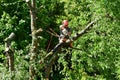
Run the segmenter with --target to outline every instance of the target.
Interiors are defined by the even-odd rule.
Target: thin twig
[[[60,36],[51,28],[48,29],[51,30],[55,35]]]
[[[53,36],[51,34],[50,40],[47,47],[46,52],[47,52],[50,46]]]
[[[52,35],[56,37],[59,37],[59,35],[54,34],[47,30],[45,31]]]

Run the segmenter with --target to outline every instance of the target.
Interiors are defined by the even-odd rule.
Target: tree
[[[43,30],[41,28],[37,30],[36,27],[36,0],[32,0],[30,4],[30,2],[31,1],[27,0],[26,1],[30,9],[31,21],[31,27],[32,41],[32,46],[30,54],[31,55],[30,60],[30,66],[29,70],[30,74],[30,80],[33,80],[35,77],[35,69],[33,65],[34,65],[36,56],[38,52],[38,43],[37,34],[41,32]]]
[[[29,24],[30,24],[31,17],[29,15],[30,8],[26,5],[25,1],[21,0],[0,0],[0,79],[6,80],[7,79],[24,80],[32,79],[33,78],[37,80],[41,80],[47,76],[46,79],[59,80],[80,80],[84,79],[93,80],[116,80],[120,79],[120,69],[119,65],[120,59],[119,37],[120,29],[119,25],[120,25],[119,17],[120,15],[120,1],[118,0],[113,1],[111,0],[99,0],[95,1],[91,0],[39,0],[35,1],[35,9],[32,11],[35,11],[36,17],[33,18],[36,20],[35,31],[32,32],[32,30]],[[43,64],[39,64],[38,61],[45,57],[48,53],[49,50],[50,52],[58,42],[58,40],[56,37],[48,33],[49,28],[50,28],[59,34],[59,26],[64,19],[68,19],[69,21],[69,26],[73,29],[72,36],[75,40],[73,43],[74,48],[78,48],[77,49],[62,48],[61,52],[56,52],[52,58],[50,56]],[[4,50],[4,42],[3,40],[7,37],[8,37],[11,32],[15,32],[16,36],[13,42],[12,40],[11,47],[14,48],[14,65],[15,69],[13,73],[9,73],[4,64],[5,64],[5,55],[3,54]],[[80,33],[84,33],[85,25],[95,20],[98,17],[100,17],[100,21],[99,19],[95,24],[92,25],[91,24],[92,28],[87,30],[84,35],[80,35],[80,38],[74,37],[75,33],[78,37],[79,32]],[[33,73],[30,78],[29,72],[30,66],[32,70],[32,66],[33,68]],[[37,47],[36,49],[33,49],[34,43],[35,42],[36,42]],[[40,31],[40,36],[36,35],[35,33]],[[36,52],[32,55],[36,57],[32,60],[33,57],[31,55],[32,52]],[[32,4],[31,4],[33,0],[28,1],[32,7]],[[30,54],[31,61],[29,61],[29,52]],[[33,39],[34,34],[37,40]],[[45,75],[45,71],[46,69],[46,73],[48,72],[49,73]],[[41,31],[40,26],[43,30],[42,33]],[[69,55],[71,56],[69,57],[65,57]],[[48,45],[49,42],[52,43]],[[48,70],[47,72],[47,69],[51,71],[49,72]],[[50,46],[49,48],[46,46]],[[54,57],[57,56],[57,58]],[[46,50],[47,47],[47,52]],[[47,65],[48,67],[45,66]]]
[[[36,8],[36,0],[32,0],[30,4],[30,2],[31,1],[27,0],[26,1],[30,9],[31,22],[31,26],[32,40],[32,46],[30,54],[31,55],[30,58],[30,66],[29,70],[30,76],[29,80],[33,80],[35,76],[35,70],[33,65],[35,61],[35,57],[37,53],[37,48],[38,46],[36,32],[36,10],[35,12]]]

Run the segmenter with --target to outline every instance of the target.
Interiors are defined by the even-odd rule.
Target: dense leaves
[[[59,26],[64,18],[69,20],[69,25],[72,29],[72,36],[78,31],[84,29],[87,24],[93,20],[97,18],[100,18],[87,33],[82,36],[77,40],[73,43],[73,46],[80,49],[81,50],[72,49],[68,49],[61,51],[63,52],[58,53],[58,57],[59,57],[53,66],[51,71],[50,78],[53,80],[119,80],[120,78],[120,24],[120,20],[119,22],[120,16],[120,1],[118,0],[113,1],[111,0],[72,0],[43,0],[41,1],[37,0],[37,6],[36,4],[37,10],[36,9],[37,17],[37,28],[43,28],[43,32],[38,36],[39,40],[39,49],[36,62],[34,65],[36,68],[36,80],[41,80],[44,78],[45,72],[44,74],[45,70],[44,64],[38,64],[38,61],[42,58],[47,54],[48,42],[50,45],[48,52],[49,51],[58,43],[58,39],[55,37],[50,37],[51,35],[45,31],[50,29],[51,28],[59,34]],[[0,79],[5,80],[10,80],[8,79],[17,80],[27,80],[29,77],[29,56],[28,54],[30,50],[31,44],[31,39],[30,18],[29,9],[24,0],[1,0],[0,3]],[[12,43],[12,49],[14,49],[15,61],[15,70],[12,74],[6,69],[8,69],[6,65],[6,57],[4,53],[4,40],[11,32],[15,32],[16,36],[15,40]],[[52,39],[51,43],[50,42]]]

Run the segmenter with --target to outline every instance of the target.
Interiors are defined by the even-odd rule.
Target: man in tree
[[[69,42],[73,41],[72,40],[71,35],[71,31],[69,27],[68,26],[68,20],[63,20],[62,25],[60,25],[59,29],[60,27],[60,30],[59,43],[53,48],[49,54],[47,54],[45,58],[46,58],[51,55],[55,52],[59,50],[62,44]],[[72,48],[72,44],[71,42],[68,46]]]
[[[58,48],[62,45],[60,44],[64,44],[66,42],[72,41],[71,35],[71,31],[69,27],[68,26],[68,20],[63,20],[62,25],[60,25],[59,29],[60,27],[60,32],[59,43],[54,47],[55,48],[51,51],[54,52],[58,49],[60,49]],[[69,47],[72,47],[72,44],[70,43]]]
[[[71,34],[71,30],[68,26],[68,20],[63,20],[62,25],[60,25],[59,29],[60,27],[60,32],[59,43],[69,42],[67,41],[71,40],[72,42]],[[71,47],[72,47],[71,43],[70,46]]]

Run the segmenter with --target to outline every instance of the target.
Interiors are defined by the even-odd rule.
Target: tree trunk
[[[7,59],[7,64],[9,68],[10,73],[12,71],[14,71],[14,54],[11,48],[11,41],[14,39],[15,35],[16,34],[12,33],[8,36],[10,37],[8,37],[4,40],[5,42],[5,51]]]
[[[10,71],[14,71],[14,53],[12,52],[7,52],[5,53],[9,55],[7,55],[8,59],[7,57],[8,61],[9,71],[12,72]]]
[[[35,76],[35,71],[34,64],[37,52],[38,43],[37,42],[36,29],[36,16],[35,9],[36,11],[36,7],[35,3],[36,5],[36,0],[31,0],[31,5],[29,1],[28,4],[30,8],[31,24],[31,28],[32,40],[32,45],[30,55],[30,61],[29,72],[30,76],[29,80],[34,80]],[[26,0],[26,2],[27,2],[27,1]]]
[[[39,33],[43,31],[40,27],[37,31],[36,26],[36,0],[33,0],[29,1],[31,0],[26,0],[26,2],[28,5],[28,6],[30,9],[31,23],[31,28],[32,40],[32,44],[30,54],[30,61],[29,72],[30,76],[29,80],[34,80],[35,78],[35,69],[34,65],[36,57],[38,50],[38,42],[37,35],[39,35]]]

